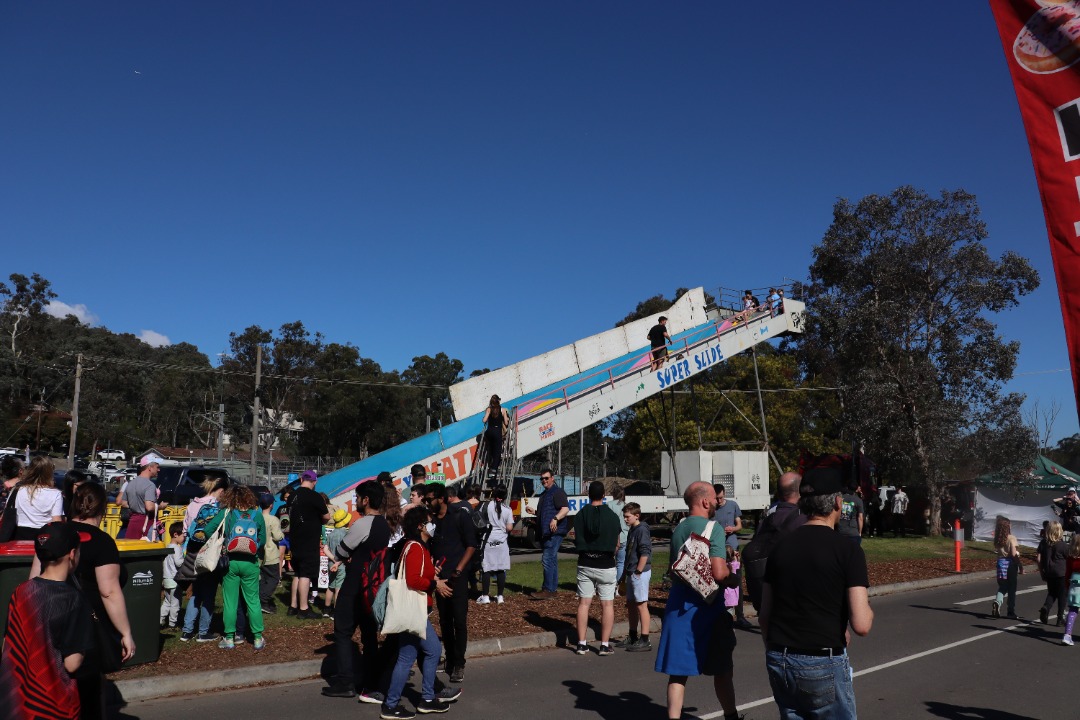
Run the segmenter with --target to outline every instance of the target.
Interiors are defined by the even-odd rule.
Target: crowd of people
[[[471,577],[476,579],[476,604],[502,603],[509,558],[507,539],[513,525],[505,488],[496,488],[487,501],[459,485],[426,482],[425,468],[415,465],[408,499],[400,497],[388,472],[356,487],[353,513],[335,507],[314,489],[318,476],[308,471],[275,514],[273,496],[258,497],[246,486],[208,479],[204,496],[189,504],[183,520],[164,530],[169,542],[160,616],[161,627],[180,629],[182,641],[215,642],[226,652],[249,640],[256,651],[268,643],[261,616],[276,612],[275,597],[288,556],[293,577],[287,613],[302,619],[333,618],[334,666],[323,695],[380,705],[380,718],[412,718],[401,697],[414,665],[420,670],[420,696],[415,713],[443,713],[461,696],[467,661]],[[693,483],[684,493],[689,515],[673,530],[672,560],[694,543],[703,543],[707,580],[716,586],[715,598],[673,572],[654,669],[667,676],[668,718],[680,718],[688,678],[709,674],[725,718],[736,717],[733,653],[736,627],[743,624],[740,569],[744,567],[751,601],[758,608],[770,679],[777,702],[792,717],[824,703],[804,680],[827,672],[835,683],[835,717],[855,716],[844,628],[866,635],[874,616],[868,605],[865,556],[847,532],[835,532],[850,507],[837,473],[816,469],[803,478],[790,472],[781,479],[778,497],[743,556],[739,552],[740,509],[719,484]],[[5,700],[32,704],[34,683],[47,683],[50,702],[62,703],[70,717],[97,717],[103,712],[102,676],[113,669],[96,628],[100,624],[115,637],[117,664],[135,652],[123,599],[116,542],[98,528],[107,502],[100,484],[76,482],[57,519],[48,493],[35,500],[41,522],[30,534],[36,552],[31,581],[14,594],[7,637],[17,636],[23,626],[48,627],[52,673],[30,676],[27,649],[14,640],[4,644],[4,675],[21,683],[4,683]],[[557,551],[572,524],[577,552],[577,653],[610,656],[619,645],[628,652],[653,651],[648,600],[652,574],[652,536],[637,503],[628,503],[618,490],[607,503],[602,482],[588,487],[589,504],[569,517],[567,498],[549,470],[540,474],[544,491],[532,500],[542,529],[544,584],[535,600],[552,598],[558,586]],[[439,632],[428,618],[421,627],[385,635],[379,595],[393,577],[422,597],[428,612],[438,607]],[[24,492],[38,496],[36,474],[52,470],[37,458],[7,493],[8,504]],[[611,637],[618,584],[624,575],[629,634],[619,642]],[[598,596],[601,607],[599,646],[591,647],[587,634],[591,605]],[[209,629],[218,587],[222,590],[223,636]],[[208,568],[205,550],[219,544],[221,556]],[[357,629],[361,650],[359,665],[353,659]],[[152,502],[134,484],[148,514]],[[436,672],[441,658],[445,658],[445,683]],[[320,588],[325,592],[321,611],[314,598]],[[811,613],[800,600],[815,596]],[[152,481],[152,461],[143,468]],[[180,603],[190,587],[186,610]]]

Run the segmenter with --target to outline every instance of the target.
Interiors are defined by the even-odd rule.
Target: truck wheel
[[[526,532],[526,541],[527,545],[535,549],[541,549],[542,545],[537,532],[537,528],[533,525],[528,525]]]

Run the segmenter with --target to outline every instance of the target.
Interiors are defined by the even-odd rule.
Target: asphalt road
[[[876,616],[872,632],[867,638],[854,638],[850,651],[860,717],[877,719],[944,718],[955,720],[1062,720],[1080,717],[1077,701],[1071,687],[1080,649],[1061,646],[1059,628],[989,617],[990,598],[996,587],[987,580],[872,599]],[[655,655],[618,652],[612,657],[576,656],[563,648],[469,661],[463,696],[448,715],[462,717],[546,717],[597,716],[606,720],[664,719],[665,678],[651,670]],[[344,711],[364,719],[378,718],[378,707],[320,696],[321,682],[307,682],[129,704],[124,718],[202,717],[328,717]],[[735,679],[739,708],[749,720],[777,717],[767,680],[759,633],[738,632]],[[722,718],[708,678],[690,678],[685,714],[705,720]],[[1043,596],[1037,576],[1021,576],[1017,610],[1024,617],[1035,618]],[[406,692],[409,707],[419,698],[414,691]]]

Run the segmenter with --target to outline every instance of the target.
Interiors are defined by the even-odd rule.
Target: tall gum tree
[[[931,502],[931,527],[940,527],[940,507],[946,476],[955,466],[957,448],[970,444],[972,438],[997,437],[1012,457],[981,456],[989,471],[1030,463],[1036,450],[1034,440],[1017,417],[1020,397],[1003,393],[1003,386],[1013,375],[1020,343],[1002,339],[990,315],[1017,306],[1020,297],[1038,288],[1039,276],[1026,259],[1010,250],[993,260],[984,245],[988,233],[974,196],[962,190],[943,191],[938,198],[906,185],[887,195],[870,195],[855,203],[842,198],[834,206],[832,224],[814,250],[809,285],[802,289],[809,320],[806,333],[794,342],[806,376],[842,386],[842,426],[848,439],[864,442],[872,458],[925,486]]]

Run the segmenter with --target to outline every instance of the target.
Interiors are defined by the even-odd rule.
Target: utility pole
[[[251,458],[251,482],[254,483],[257,477],[257,452],[259,433],[260,403],[261,373],[262,348],[260,344],[257,348],[257,358],[255,382],[255,394],[252,425]]]
[[[425,398],[426,402],[426,423],[425,432],[426,434],[431,432],[431,401],[430,397]]]
[[[606,440],[602,442],[603,458],[603,463],[602,467],[603,477],[606,478],[607,476],[607,467],[606,469],[608,454],[609,443]]]
[[[35,450],[40,451],[40,439],[42,419],[42,414],[44,409],[45,395],[45,388],[42,388],[37,409],[37,428],[36,435]]]
[[[223,402],[219,404],[219,408],[217,416],[217,458],[219,465],[223,460],[224,423],[225,411],[225,406]]]
[[[82,365],[82,354],[77,354],[77,361],[74,394],[72,406],[69,441],[68,462],[69,469],[74,469],[74,459],[78,425],[79,402],[81,389]]]
[[[751,346],[756,385],[762,424],[762,433],[766,449],[768,452],[779,474],[783,475],[783,470],[778,461],[769,444],[765,412],[764,410],[763,399],[758,371],[757,355],[755,346]]]
[[[579,433],[579,488],[583,487],[584,483],[584,429],[582,428]]]

